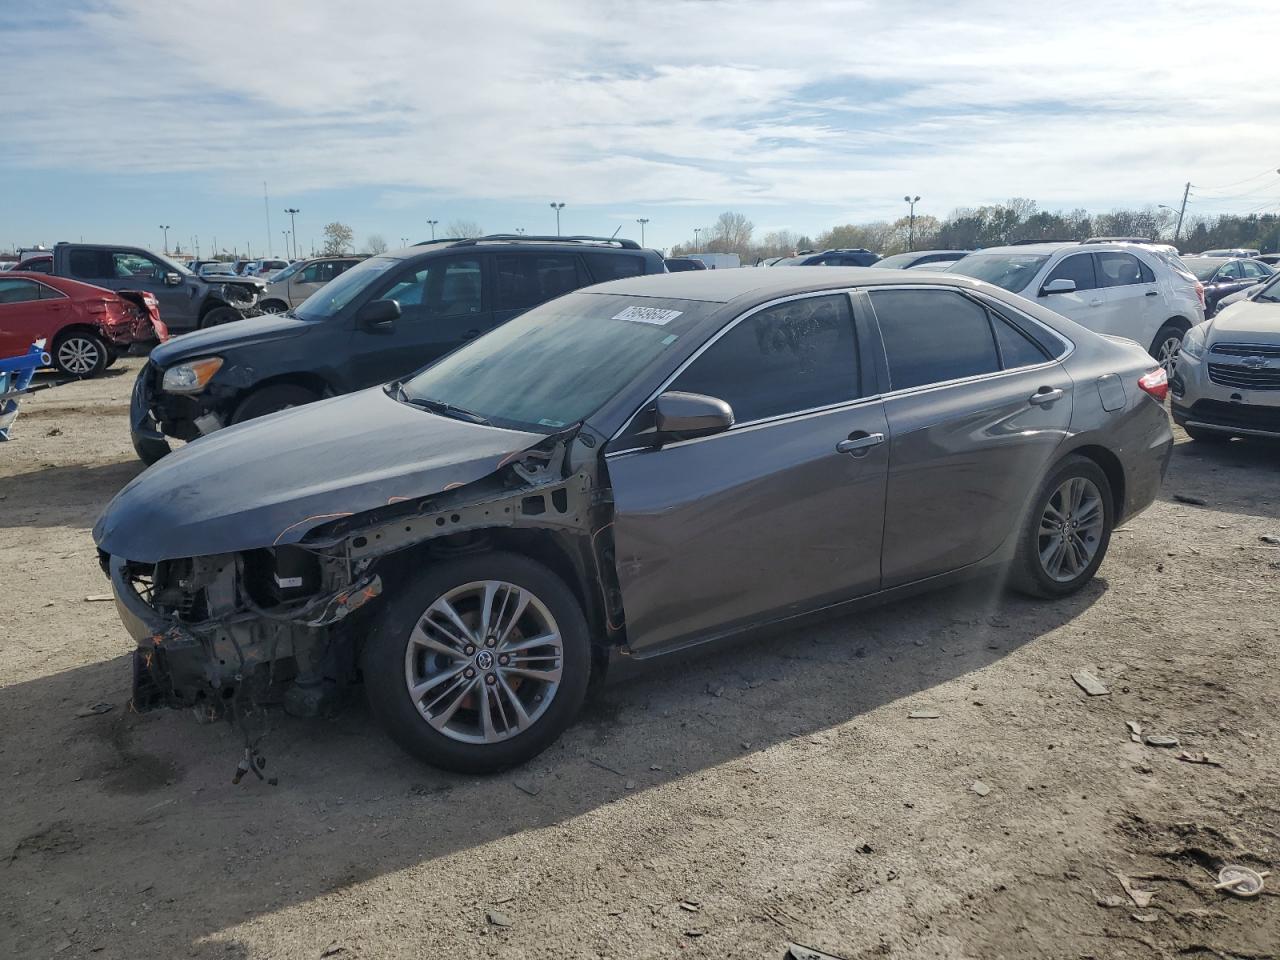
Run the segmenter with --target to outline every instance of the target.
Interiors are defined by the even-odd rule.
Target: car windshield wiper
[[[481,415],[447,402],[428,398],[410,397],[405,391],[403,385],[395,384],[395,398],[404,403],[424,409],[434,413],[473,423],[484,425],[492,425],[488,419]]]

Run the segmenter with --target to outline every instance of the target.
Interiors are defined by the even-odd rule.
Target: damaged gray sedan
[[[332,711],[361,683],[373,712],[401,745],[427,762],[460,771],[490,771],[523,762],[548,746],[573,721],[590,684],[616,654],[643,658],[735,634],[793,626],[809,615],[849,611],[1003,565],[1015,587],[1040,597],[1063,597],[1087,583],[1103,560],[1112,529],[1153,502],[1171,453],[1164,373],[1136,343],[1100,336],[1003,290],[960,276],[905,276],[899,271],[777,268],[631,278],[572,293],[528,312],[401,382],[285,411],[196,441],[137,477],[109,506],[93,530],[124,624],[136,640],[134,706],[183,706],[243,720],[277,701],[298,716]]]

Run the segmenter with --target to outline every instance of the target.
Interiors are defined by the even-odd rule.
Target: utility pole
[[[649,222],[649,218],[637,218],[636,222],[640,225],[641,231],[641,246],[645,246],[645,225]]]
[[[289,240],[291,231],[287,230],[283,231],[285,256],[288,258],[290,246]]]
[[[915,220],[914,208],[915,204],[921,199],[918,195],[914,197],[907,195],[902,199],[910,205],[909,222],[909,240],[908,247],[909,251],[914,250],[914,218]]]
[[[269,202],[267,188],[267,182],[263,181],[264,195],[264,211],[266,218],[267,244],[266,256],[270,257],[272,254],[272,237],[270,224],[269,207]]]
[[[164,252],[167,256],[168,252],[167,232],[171,225],[159,225],[164,233]]]
[[[431,238],[433,242],[436,237],[435,232],[435,228],[439,221],[436,219],[430,219],[426,221],[429,224],[431,232]]]
[[[699,238],[703,228],[694,228],[694,240],[695,252],[699,252],[700,248]]]
[[[1184,190],[1184,194],[1178,216],[1177,223],[1175,227],[1174,244],[1176,245],[1179,240],[1180,232],[1184,217],[1190,189],[1192,183],[1186,182]]]
[[[299,208],[286,208],[285,212],[289,214],[291,219],[291,232],[293,239],[293,244],[294,260],[298,259],[297,248],[297,240],[295,215],[301,212]],[[286,248],[286,256],[288,252]]]
[[[560,216],[561,210],[567,205],[563,202],[551,202],[550,207],[556,212],[556,235],[561,236],[561,225]]]

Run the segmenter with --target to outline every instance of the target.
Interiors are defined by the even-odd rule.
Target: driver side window
[[[1087,253],[1073,255],[1066,258],[1057,265],[1046,279],[1046,283],[1058,279],[1068,279],[1074,281],[1076,291],[1095,289],[1098,285],[1096,281],[1093,256]]]
[[[482,289],[480,260],[476,258],[435,259],[416,270],[398,277],[379,298],[396,300],[401,304],[402,318],[411,322],[427,319],[473,315],[482,313]]]
[[[112,253],[113,267],[113,276],[117,278],[162,280],[165,272],[157,262],[142,254],[131,253]]]

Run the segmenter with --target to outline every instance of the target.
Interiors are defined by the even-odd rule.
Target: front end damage
[[[600,563],[609,520],[607,499],[594,494],[596,458],[586,456],[577,468],[571,467],[572,431],[502,458],[488,475],[420,497],[391,497],[374,509],[347,514],[338,511],[305,519],[283,530],[265,531],[263,546],[235,552],[147,563],[101,553],[121,619],[135,640],[133,707],[139,712],[163,706],[193,708],[204,718],[226,717],[246,725],[246,745],[256,742],[248,727],[261,725],[265,705],[283,703],[286,712],[299,716],[325,715],[340,707],[359,678],[360,653],[382,607],[426,563],[445,563],[462,554],[519,541],[576,581],[589,617],[601,625],[601,637],[610,638],[611,624],[622,622],[611,566]]]

